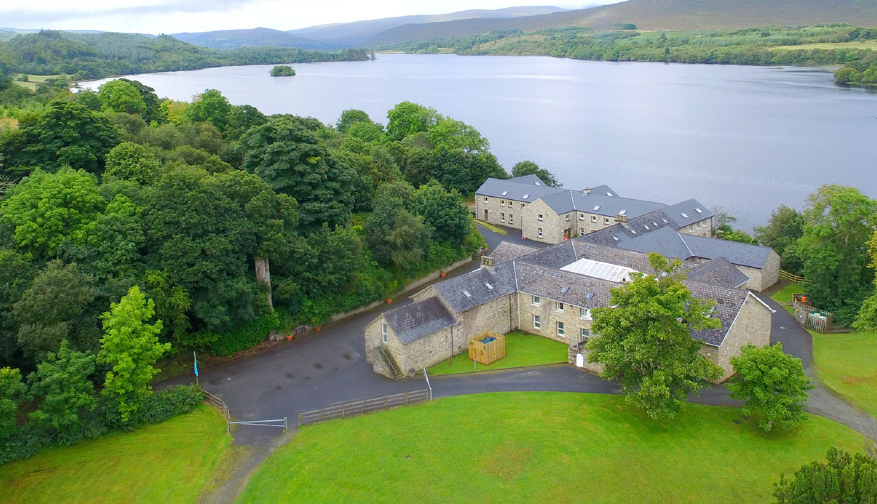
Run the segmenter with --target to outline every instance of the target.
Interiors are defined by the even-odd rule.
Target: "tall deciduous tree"
[[[767,226],[755,228],[755,236],[761,245],[774,249],[780,256],[783,269],[796,274],[801,274],[803,267],[800,257],[795,256],[794,245],[803,235],[804,216],[799,212],[782,204],[778,209],[772,212],[770,220]]]
[[[364,227],[367,242],[379,264],[389,267],[396,267],[404,271],[409,271],[416,268],[427,256],[429,248],[430,231],[421,218],[409,212],[400,198],[387,197],[379,199],[369,220]]]
[[[589,362],[604,363],[603,378],[620,381],[623,393],[630,402],[644,409],[651,418],[673,417],[685,402],[688,395],[704,387],[707,380],[714,380],[722,375],[722,370],[699,354],[702,343],[691,336],[691,331],[719,327],[720,321],[709,316],[711,303],[696,299],[681,281],[680,260],[669,262],[663,256],[653,253],[648,256],[656,275],[634,274],[632,281],[611,291],[611,308],[598,308],[594,310],[593,334],[587,344]]]
[[[106,118],[75,102],[55,101],[49,104],[46,112],[35,121],[21,121],[19,130],[4,136],[0,144],[0,151],[8,168],[17,167],[24,169],[39,167],[46,171],[53,172],[66,164],[76,169],[82,169],[99,175],[103,170],[107,153],[120,142],[119,134]]]
[[[71,349],[65,340],[61,344],[58,353],[49,353],[46,361],[38,364],[36,372],[30,374],[28,378],[31,383],[31,394],[41,398],[39,408],[29,415],[31,419],[52,425],[58,431],[83,424],[83,419],[79,414],[80,410],[93,411],[97,405],[94,387],[90,377],[95,372],[95,356],[89,352],[77,352]]]
[[[877,203],[854,188],[835,185],[824,185],[815,193],[809,196],[807,208],[804,213],[803,235],[795,244],[795,252],[804,262],[805,288],[815,306],[835,313],[835,320],[842,324],[851,324],[859,312],[865,298],[870,294],[874,273],[869,267],[868,244],[877,223]]]
[[[98,88],[98,98],[101,102],[103,111],[126,112],[124,113],[141,115],[146,112],[146,105],[141,95],[136,87],[130,81],[120,80],[111,80]]]
[[[18,342],[24,354],[34,362],[41,362],[49,352],[57,352],[63,339],[67,339],[78,349],[86,350],[96,346],[97,338],[96,320],[89,308],[95,297],[95,290],[90,276],[82,272],[77,264],[63,265],[60,260],[49,261],[44,270],[37,274],[31,286],[23,292],[22,297],[13,305],[13,315],[18,325]]]
[[[388,121],[387,131],[391,140],[401,140],[408,136],[418,133],[425,133],[438,122],[440,116],[435,109],[426,107],[410,102],[405,101],[398,104],[388,112]]]
[[[149,185],[155,182],[160,174],[160,164],[157,158],[142,145],[130,142],[123,142],[112,149],[108,154],[106,160],[106,169],[104,173],[105,177],[123,180],[131,180],[143,185]]]
[[[548,170],[540,167],[534,162],[526,160],[515,164],[512,170],[512,177],[520,177],[528,175],[535,175],[541,179],[547,185],[553,187],[561,187],[561,185],[553,174]]]
[[[196,96],[194,101],[185,108],[183,113],[186,118],[192,122],[207,122],[213,125],[221,132],[225,131],[228,121],[232,106],[227,99],[218,90],[212,89],[208,89],[198,96]]]
[[[459,246],[470,231],[471,215],[468,209],[463,205],[459,194],[455,191],[448,192],[438,183],[434,181],[429,184],[424,185],[415,191],[412,197],[411,206],[412,211],[421,216],[424,220],[433,230],[432,237],[437,241],[446,242]]]
[[[731,359],[736,375],[727,386],[731,398],[745,401],[743,412],[746,416],[755,415],[759,427],[767,431],[777,427],[782,429],[788,428],[805,419],[804,404],[808,397],[807,391],[814,388],[804,371],[801,360],[784,353],[781,342],[773,346],[759,347],[747,345],[742,348],[740,355]]]
[[[877,502],[877,460],[860,453],[852,455],[833,447],[828,450],[826,462],[813,462],[802,467],[795,473],[793,478],[788,479],[783,475],[780,481],[774,485],[775,504],[845,503],[868,503]]]
[[[0,369],[0,440],[4,440],[16,430],[16,414],[20,403],[27,391],[27,387],[21,380],[21,375],[18,369],[5,367]]]
[[[353,204],[352,183],[356,174],[338,163],[321,143],[307,121],[287,116],[272,119],[264,125],[252,128],[241,138],[239,148],[244,154],[244,160],[241,167],[265,180],[276,191],[293,197],[299,204],[299,229],[310,232],[319,230],[325,222],[331,229],[338,225],[346,225],[350,217],[350,210]]]
[[[853,325],[857,329],[861,331],[877,332],[877,276],[874,277],[874,291],[869,297],[865,299]],[[870,269],[877,271],[877,232],[875,232],[870,241]]]
[[[106,202],[99,193],[97,181],[94,176],[81,170],[74,170],[68,167],[52,174],[37,170],[17,185],[10,189],[8,196],[0,204],[0,220],[14,227],[14,239],[17,246],[41,257],[53,257],[64,242],[77,244],[84,243],[89,228],[106,206]]]
[[[172,347],[169,343],[160,343],[157,336],[162,330],[161,320],[150,323],[154,315],[154,301],[146,299],[136,285],[117,303],[112,303],[110,310],[102,315],[104,333],[98,358],[99,363],[110,366],[111,370],[107,372],[102,394],[117,401],[118,409],[122,422],[127,422],[151,393],[150,381],[159,371],[153,364]]]

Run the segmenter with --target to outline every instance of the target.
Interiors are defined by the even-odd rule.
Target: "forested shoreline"
[[[843,84],[877,84],[877,28],[862,28],[841,23],[807,27],[766,26],[742,30],[669,32],[651,31],[637,31],[633,25],[609,32],[596,32],[590,28],[573,27],[553,29],[527,33],[518,30],[494,32],[477,36],[402,44],[383,48],[423,54],[444,52],[462,55],[540,55],[575,59],[609,61],[633,61],[702,64],[776,65],[843,65],[835,74],[837,82]],[[813,44],[849,44],[841,47],[807,46]]]
[[[229,50],[210,49],[186,43],[167,35],[152,37],[134,34],[114,33],[86,34],[45,30],[38,33],[19,35],[6,42],[0,42],[0,74],[71,75],[73,81],[101,79],[107,77],[144,73],[192,70],[224,66],[337,61],[363,61],[368,59],[368,51],[364,49],[345,49],[334,51],[310,50],[288,47],[246,47]]]

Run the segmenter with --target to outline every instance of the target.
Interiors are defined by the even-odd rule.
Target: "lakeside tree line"
[[[289,47],[247,47],[228,50],[209,49],[184,42],[167,35],[152,37],[135,34],[112,33],[86,34],[44,30],[38,33],[19,35],[6,42],[0,42],[0,74],[72,75],[74,81],[151,72],[194,70],[212,67],[240,65],[339,61],[365,61],[370,55],[366,49],[344,49],[336,51],[308,50]]]
[[[872,49],[852,47],[827,48],[795,47],[810,44],[865,42],[877,39],[877,28],[866,28],[837,23],[807,27],[768,26],[740,30],[673,32],[642,32],[626,29],[600,33],[586,27],[568,27],[525,33],[519,30],[499,31],[481,35],[443,40],[433,40],[401,44],[387,48],[414,53],[452,52],[463,55],[540,55],[589,60],[668,62],[699,64],[782,65],[844,65],[843,69],[836,73],[836,82],[877,84],[877,60]]]
[[[0,367],[2,373],[0,420],[10,425],[22,400],[41,413],[31,417],[30,429],[48,429],[57,416],[80,410],[111,411],[117,424],[147,415],[137,408],[148,402],[150,371],[115,372],[113,353],[144,354],[145,370],[160,356],[195,349],[225,356],[258,344],[272,330],[289,331],[300,325],[321,325],[334,314],[390,296],[409,280],[473,255],[484,243],[463,200],[489,177],[508,177],[489,150],[489,143],[474,128],[415,103],[403,102],[389,111],[387,128],[356,109],[345,111],[334,126],[315,119],[282,114],[268,117],[249,105],[233,105],[217,90],[206,90],[190,103],[159,99],[152,89],[136,81],[121,79],[73,95],[63,87],[45,83],[35,92],[0,93],[0,99],[9,97],[0,127]],[[127,350],[107,343],[124,326],[141,327],[147,343]],[[58,400],[41,386],[43,371],[74,374]],[[97,414],[82,414],[80,434]],[[48,406],[59,400],[67,407],[62,414]],[[97,402],[94,390],[105,390]]]

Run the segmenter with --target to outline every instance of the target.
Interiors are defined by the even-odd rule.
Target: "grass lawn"
[[[522,367],[568,362],[568,345],[543,337],[516,331],[506,335],[506,357],[499,360],[489,365],[478,364],[477,369],[473,366],[473,361],[468,359],[468,351],[453,358],[450,363],[444,361],[427,369],[428,375],[441,375]]]
[[[506,231],[498,227],[481,220],[475,219],[475,223],[484,227],[497,234],[504,235],[506,234]]]
[[[306,427],[289,443],[264,462],[237,501],[241,503],[402,503],[535,503],[768,503],[774,481],[811,461],[823,458],[831,444],[850,451],[861,451],[861,435],[839,424],[815,415],[790,432],[766,435],[744,422],[738,423],[739,409],[690,405],[673,421],[653,422],[618,396],[545,392],[483,394],[445,398],[412,407]]]
[[[791,282],[781,290],[773,294],[771,297],[774,301],[781,303],[793,303],[793,294],[801,294],[805,292],[799,284]],[[783,307],[791,314],[794,309],[790,306]]]
[[[860,407],[877,418],[877,333],[823,334],[812,332],[814,340],[814,358],[819,378],[822,382],[850,402]]]
[[[222,417],[218,412],[206,406],[200,406],[191,413],[125,434],[114,435],[66,448],[47,450],[31,458],[0,466],[0,504],[20,503],[195,503],[230,443]]]

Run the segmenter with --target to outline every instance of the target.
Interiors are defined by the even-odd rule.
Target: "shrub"
[[[229,356],[252,347],[265,339],[270,332],[279,329],[281,325],[280,315],[273,311],[252,322],[226,333],[213,334],[203,339],[210,341],[209,350],[213,355],[224,356]]]

